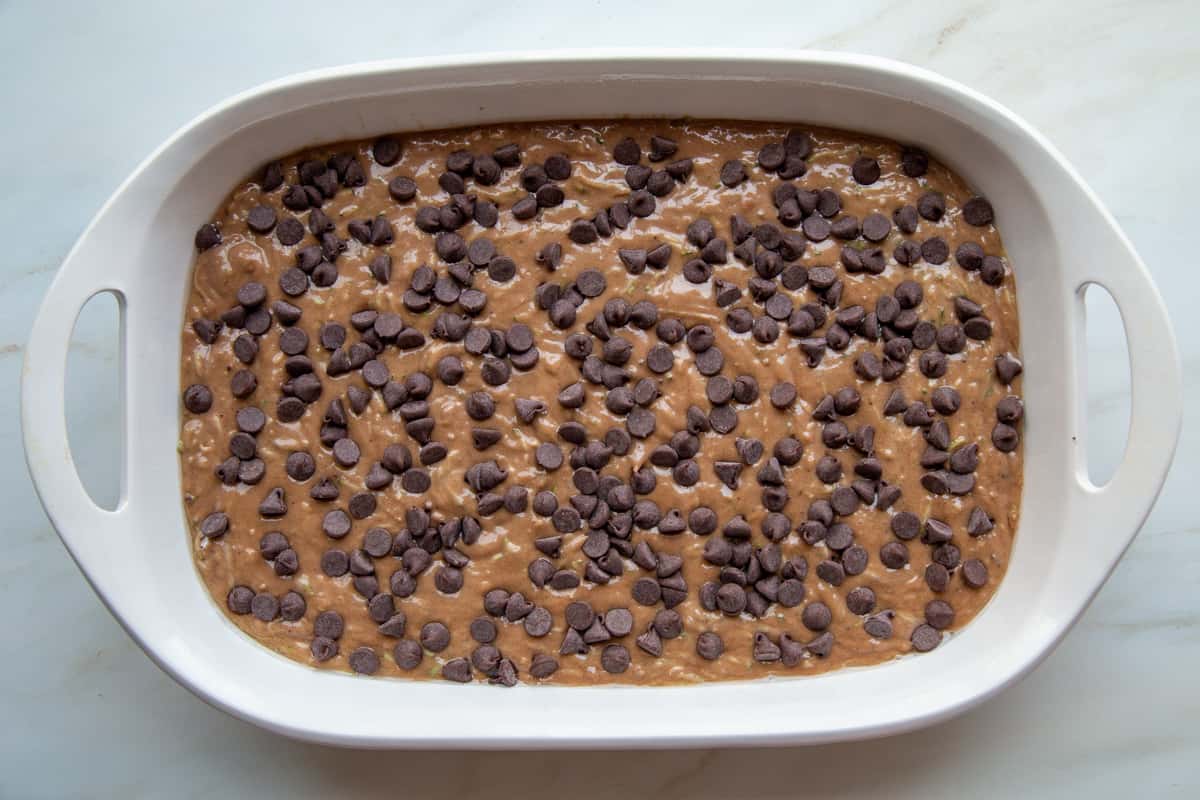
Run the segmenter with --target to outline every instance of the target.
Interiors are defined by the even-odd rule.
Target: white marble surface
[[[20,456],[16,390],[24,342],[35,306],[72,241],[119,181],[163,138],[197,112],[231,93],[289,72],[356,60],[494,49],[628,44],[735,45],[845,49],[888,56],[932,68],[988,93],[1032,121],[1074,161],[1119,220],[1149,265],[1171,308],[1185,363],[1188,398],[1200,391],[1200,341],[1194,188],[1200,180],[1194,133],[1200,128],[1200,6],[1193,1],[989,3],[896,2],[826,3],[837,12],[798,2],[546,3],[352,3],[353,19],[320,2],[256,2],[51,4],[0,0],[0,219],[5,222],[0,270],[0,529],[0,611],[6,645],[0,668],[0,797],[327,796],[698,797],[882,796],[1195,797],[1200,790],[1200,613],[1200,530],[1192,478],[1200,467],[1198,404],[1192,406],[1171,477],[1146,527],[1078,627],[1040,668],[1020,684],[964,717],[919,733],[874,742],[791,750],[526,754],[346,752],[288,741],[239,722],[204,705],[157,670],[122,632],[82,580],[36,501]],[[116,441],[112,307],[85,311],[72,356],[72,425],[82,472],[99,497],[111,499],[116,491],[107,449]],[[1114,310],[1099,305],[1093,330],[1094,462],[1111,467],[1122,452],[1127,379]]]

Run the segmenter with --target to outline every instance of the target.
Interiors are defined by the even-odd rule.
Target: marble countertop
[[[922,3],[879,0],[818,8],[795,2],[544,3],[522,0],[477,9],[465,2],[426,4],[354,2],[352,17],[322,2],[73,4],[49,13],[42,3],[0,0],[0,47],[6,67],[0,79],[0,218],[6,222],[0,272],[0,504],[5,553],[0,560],[0,612],[9,644],[0,667],[0,797],[90,797],[327,796],[654,797],[929,796],[1102,796],[1195,797],[1200,790],[1200,690],[1200,526],[1189,478],[1200,469],[1200,402],[1189,410],[1173,472],[1147,524],[1084,618],[1050,658],[1023,682],[966,715],[918,733],[863,743],[784,750],[712,750],[598,754],[354,752],[294,742],[251,727],[205,705],[159,671],[116,624],[79,575],[38,504],[20,455],[17,387],[23,348],[35,307],[72,242],[123,177],[167,135],[202,109],[232,93],[295,71],[358,60],[488,50],[581,46],[651,45],[804,47],[873,53],[931,68],[989,94],[1033,122],[1072,160],[1116,216],[1153,272],[1174,318],[1190,399],[1200,391],[1200,289],[1191,224],[1200,163],[1189,150],[1200,127],[1200,6],[1192,2]],[[114,307],[92,304],[81,318],[71,356],[70,422],[81,474],[99,499],[116,497],[111,421],[116,415]],[[1129,387],[1119,317],[1112,305],[1090,299],[1092,466],[1102,472],[1118,462],[1124,441]]]

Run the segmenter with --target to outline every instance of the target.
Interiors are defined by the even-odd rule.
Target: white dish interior
[[[364,65],[294,77],[241,95],[198,118],[152,155],[107,204],[63,264],[33,330],[25,366],[23,417],[28,462],[43,502],[69,549],[105,603],[156,662],[203,698],[250,721],[298,737],[365,746],[665,746],[829,741],[895,732],[945,718],[993,695],[1039,662],[1077,618],[1129,544],[1153,502],[1173,453],[1182,408],[1178,362],[1164,308],[1135,252],[1078,177],[1038,135],[998,105],[932,74],[878,59],[811,53],[617,53],[486,57]],[[996,210],[1017,280],[1025,371],[1025,483],[1020,527],[1007,576],[989,606],[968,627],[928,655],[807,678],[660,688],[495,687],[369,679],[311,669],[273,654],[234,628],[216,608],[195,572],[184,528],[177,457],[179,347],[195,230],[236,182],[269,159],[308,145],[398,131],[520,120],[683,116],[803,122],[872,133],[924,146],[988,196]],[[62,394],[66,344],[78,308],[102,289],[122,296],[126,418],[123,499],[115,512],[96,508],[80,486],[67,449]],[[1082,285],[1099,282],[1113,294],[1125,317],[1132,361],[1133,401],[1129,448],[1111,483],[1099,489],[1087,482],[1081,407]],[[1141,387],[1156,386],[1153,405]]]

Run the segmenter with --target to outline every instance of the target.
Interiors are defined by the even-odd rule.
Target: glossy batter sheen
[[[996,355],[1020,352],[1013,271],[995,288],[954,263],[960,242],[977,241],[988,255],[1004,256],[995,226],[970,227],[961,218],[961,204],[973,194],[959,178],[934,160],[919,180],[901,173],[899,144],[849,133],[811,128],[813,151],[797,187],[838,191],[844,213],[887,215],[932,188],[945,194],[947,213],[937,223],[921,218],[914,241],[941,235],[952,254],[943,265],[901,266],[889,257],[903,235],[894,227],[882,246],[890,261],[883,275],[848,274],[838,261],[839,239],[810,243],[800,263],[834,267],[845,286],[840,305],[874,309],[877,297],[909,278],[922,284],[921,320],[954,322],[953,298],[964,294],[982,306],[994,329],[988,341],[970,340],[939,381],[921,375],[915,350],[898,381],[863,383],[852,370],[858,352],[883,348],[856,335],[844,353],[829,352],[814,370],[787,331],[769,346],[728,330],[709,283],[694,286],[682,278],[681,265],[695,254],[684,233],[697,216],[712,220],[718,236],[730,239],[730,215],[741,214],[752,224],[777,221],[770,190],[779,180],[754,164],[763,144],[781,140],[788,127],[758,123],[648,121],[510,125],[405,135],[402,160],[387,168],[373,161],[370,141],[324,146],[284,159],[285,189],[265,194],[255,178],[236,187],[214,216],[223,241],[197,255],[182,341],[181,387],[205,383],[215,396],[207,414],[181,413],[180,453],[185,507],[197,568],[214,601],[242,631],[287,657],[323,668],[348,669],[347,657],[357,646],[372,646],[380,658],[379,676],[440,677],[440,663],[472,653],[469,622],[483,615],[482,596],[495,586],[519,592],[554,613],[553,631],[539,640],[499,618],[496,645],[526,682],[533,654],[551,653],[561,666],[546,682],[660,684],[807,674],[882,662],[911,651],[910,635],[932,598],[952,604],[958,629],[982,609],[1005,573],[1017,524],[1022,477],[1021,450],[1002,454],[990,441],[998,400],[1021,389],[1000,384],[992,367]],[[509,473],[504,485],[554,491],[563,505],[573,493],[570,464],[548,474],[534,464],[534,450],[568,420],[582,421],[594,438],[624,422],[604,409],[604,388],[590,385],[584,407],[568,412],[555,399],[561,388],[579,379],[578,364],[563,353],[563,341],[616,297],[654,300],[662,317],[710,324],[725,358],[724,376],[756,375],[761,397],[740,411],[737,429],[730,435],[702,434],[699,484],[684,490],[661,468],[653,498],[663,510],[713,507],[721,525],[739,512],[751,523],[755,546],[767,543],[758,526],[765,515],[753,466],[744,469],[738,491],[727,490],[713,475],[714,460],[736,460],[734,436],[754,436],[770,447],[785,434],[804,442],[804,458],[786,471],[789,519],[799,526],[811,501],[830,496],[813,471],[818,459],[831,452],[841,461],[847,485],[859,456],[848,448],[828,452],[811,412],[822,396],[852,385],[862,394],[862,407],[846,424],[872,424],[884,480],[902,488],[902,498],[887,512],[864,506],[845,519],[871,558],[865,572],[833,587],[818,579],[814,567],[831,553],[823,544],[809,546],[793,531],[780,545],[785,559],[803,555],[809,563],[804,604],[791,609],[773,603],[763,619],[704,611],[696,595],[718,570],[701,559],[705,538],[689,532],[673,536],[633,529],[632,539],[683,557],[689,597],[678,607],[685,630],[654,659],[633,644],[662,606],[642,607],[629,596],[634,580],[650,574],[627,560],[624,575],[601,587],[587,582],[569,592],[533,588],[527,573],[535,538],[555,534],[548,518],[502,510],[481,520],[484,532],[477,544],[459,547],[470,556],[463,589],[451,597],[436,591],[432,569],[419,578],[415,595],[397,602],[413,639],[427,621],[441,621],[451,630],[451,645],[410,672],[399,669],[349,576],[329,578],[320,571],[321,554],[332,545],[351,552],[370,527],[403,528],[405,509],[422,504],[436,516],[474,515],[476,500],[462,475],[473,462],[495,458]],[[564,203],[525,223],[512,218],[511,205],[525,195],[512,168],[491,188],[468,181],[468,191],[499,205],[500,223],[488,231],[470,221],[459,232],[466,240],[485,235],[518,264],[516,279],[498,285],[482,270],[474,278],[489,300],[475,324],[502,330],[519,320],[533,328],[541,362],[530,372],[514,370],[506,387],[487,387],[462,343],[433,340],[414,352],[388,348],[382,357],[396,379],[420,369],[431,375],[440,356],[458,354],[468,370],[457,387],[433,381],[434,438],[449,448],[448,458],[430,467],[434,485],[422,496],[405,493],[398,481],[378,495],[378,509],[337,543],[322,533],[322,516],[361,489],[367,471],[391,442],[417,447],[376,391],[365,413],[350,418],[349,434],[363,450],[356,468],[339,469],[317,436],[327,402],[364,381],[358,370],[332,379],[323,372],[330,354],[317,341],[322,323],[340,321],[357,340],[348,318],[361,309],[391,310],[428,335],[437,312],[410,314],[400,302],[414,268],[426,263],[444,275],[430,236],[413,225],[418,207],[449,201],[436,182],[452,150],[486,153],[509,141],[519,144],[524,165],[564,152],[573,165]],[[302,159],[352,151],[368,174],[365,187],[341,190],[323,206],[349,247],[339,260],[337,285],[286,299],[277,281],[312,235],[290,248],[246,228],[247,212],[262,203],[292,217],[280,200]],[[284,374],[277,321],[262,338],[253,369],[259,388],[243,401],[230,394],[229,377],[243,367],[231,350],[237,331],[224,328],[211,346],[200,342],[190,323],[215,318],[234,305],[238,288],[251,279],[268,287],[267,304],[283,298],[298,306],[324,392],[297,424],[274,419]],[[568,225],[630,196],[612,145],[630,135],[646,148],[651,134],[667,135],[694,164],[693,175],[659,202],[655,213],[587,246],[568,240]],[[881,410],[896,387],[912,402],[943,385],[958,389],[963,408],[946,419],[956,446],[975,441],[981,450],[974,491],[964,497],[934,497],[920,485],[922,433]],[[894,538],[888,522],[900,510],[949,522],[963,559],[981,558],[989,573],[986,587],[970,589],[954,569],[947,591],[934,595],[922,577],[933,550],[918,539],[907,542],[911,561],[898,571],[883,567],[878,549]],[[614,676],[600,667],[601,644],[586,655],[557,656],[568,602],[586,599],[597,612],[624,606],[636,617],[633,632],[619,640],[633,657],[627,672]],[[693,402],[708,411],[705,382],[680,341],[673,370],[662,376],[656,432],[606,468],[624,478],[684,424],[685,410]],[[754,662],[751,641],[758,630],[807,642],[816,636],[799,621],[804,606],[817,599],[830,606],[835,644],[827,657],[805,656],[797,666]],[[267,473],[258,485],[223,486],[213,472],[226,457],[238,407],[259,405],[269,418],[256,443]],[[566,282],[590,267],[607,277],[605,294],[585,302],[569,332],[556,329],[532,299],[539,282]],[[228,613],[225,596],[236,583],[279,596],[292,589],[304,595],[308,611],[296,623]],[[895,611],[891,638],[874,640],[846,605],[845,594],[859,585],[875,590],[878,611]],[[332,608],[346,620],[337,657],[317,665],[309,654],[315,616]],[[278,578],[259,552],[259,539],[269,530],[283,531],[300,558],[296,576]],[[617,248],[651,248],[664,241],[675,248],[668,269],[630,276],[617,256]],[[383,248],[362,245],[346,236],[347,221],[383,213],[392,222],[396,240]],[[644,354],[659,338],[629,325],[620,331],[636,348],[629,365],[636,380],[647,375]],[[472,423],[463,408],[466,395],[483,388],[496,397],[496,415],[485,423]],[[287,477],[283,461],[297,449],[314,455],[317,475],[302,484]],[[257,505],[274,486],[285,489],[289,511],[278,521],[260,518]],[[582,571],[585,528],[566,537],[557,565]],[[871,186],[858,186],[849,167],[861,154],[877,157],[883,176]],[[796,383],[799,399],[790,411],[776,410],[766,399],[772,385],[785,380]],[[513,397],[541,398],[550,410],[527,426],[514,416]],[[469,429],[475,424],[501,429],[504,439],[484,454],[473,449]],[[714,662],[698,657],[695,638],[708,630],[724,638],[725,654]],[[388,179],[409,174],[419,187],[416,199],[403,205],[389,197]],[[230,516],[229,532],[214,540],[200,535],[199,522],[216,509]],[[745,163],[750,180],[728,189],[718,180],[722,163],[737,158]],[[980,538],[966,535],[967,514],[978,505],[994,519],[995,529]],[[333,504],[310,500],[309,487],[321,477],[333,477],[343,492]],[[754,271],[731,257],[713,275],[744,287]],[[366,265],[380,251],[394,259],[390,284],[379,286]],[[550,274],[534,257],[551,240],[563,244],[563,264]],[[388,555],[374,562],[382,590],[401,560]],[[811,287],[792,292],[797,305],[817,299]],[[747,293],[738,304],[763,313]]]

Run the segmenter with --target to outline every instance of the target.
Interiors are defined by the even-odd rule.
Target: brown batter
[[[983,307],[992,335],[951,356],[943,378],[925,378],[915,349],[899,379],[864,381],[855,375],[855,356],[884,346],[856,334],[843,352],[828,351],[815,369],[786,330],[770,345],[727,328],[726,312],[740,306],[761,317],[764,308],[746,292],[729,308],[717,308],[712,281],[692,285],[680,272],[698,249],[684,237],[690,223],[704,216],[733,250],[729,217],[778,224],[771,190],[781,181],[755,164],[762,146],[781,141],[788,128],[758,123],[648,121],[513,125],[404,135],[402,158],[390,167],[375,162],[370,141],[323,146],[282,160],[284,187],[266,193],[258,177],[238,186],[214,215],[221,242],[198,253],[186,311],[181,386],[209,386],[213,402],[206,414],[183,411],[180,444],[183,490],[197,567],[214,600],[244,632],[289,658],[324,668],[349,669],[348,655],[366,645],[378,655],[377,675],[428,678],[478,646],[467,632],[490,588],[518,591],[554,616],[550,635],[533,639],[521,624],[491,616],[499,632],[494,644],[527,682],[534,654],[550,654],[560,666],[545,682],[658,684],[818,673],[847,666],[876,664],[915,649],[910,638],[935,598],[953,606],[952,630],[967,624],[986,603],[1005,572],[1017,523],[1022,476],[1021,449],[1002,453],[991,440],[999,400],[1020,393],[1020,377],[1001,383],[993,364],[998,355],[1019,353],[1017,307],[1011,270],[997,287],[955,262],[959,244],[976,241],[986,254],[1005,258],[995,226],[968,225],[961,209],[972,194],[962,180],[932,159],[919,179],[903,174],[899,144],[855,134],[811,128],[812,150],[798,189],[834,189],[844,215],[892,214],[932,189],[945,195],[946,214],[936,223],[923,217],[910,237],[893,226],[880,246],[889,259],[884,273],[848,272],[839,260],[842,239],[810,242],[797,264],[833,267],[843,286],[838,309],[859,305],[869,312],[903,281],[918,281],[924,293],[917,314],[938,326],[956,322],[955,299],[964,295]],[[727,378],[750,374],[759,382],[759,399],[738,409],[737,428],[730,434],[701,433],[700,482],[685,489],[660,467],[650,496],[664,512],[706,505],[716,512],[719,529],[708,537],[633,529],[630,541],[682,557],[688,597],[676,607],[684,628],[655,658],[634,644],[664,605],[642,606],[630,597],[636,579],[655,576],[625,558],[623,574],[600,586],[586,580],[570,591],[534,587],[526,570],[539,553],[533,540],[557,534],[548,517],[505,510],[481,518],[463,473],[474,463],[493,459],[509,472],[498,494],[513,486],[553,491],[562,507],[575,492],[569,462],[549,473],[535,465],[534,451],[544,441],[571,448],[555,435],[560,424],[581,421],[595,440],[625,421],[605,408],[605,388],[585,382],[587,401],[574,411],[555,400],[562,388],[579,380],[579,362],[564,354],[564,343],[615,298],[654,301],[662,318],[711,325]],[[823,397],[851,385],[862,395],[858,412],[842,418],[851,431],[870,424],[884,480],[903,492],[888,511],[865,504],[843,519],[869,557],[865,571],[834,586],[817,576],[817,564],[834,554],[824,543],[806,544],[795,529],[778,544],[785,562],[798,555],[807,561],[804,601],[794,608],[772,603],[762,618],[704,610],[698,597],[703,583],[718,580],[718,568],[703,561],[704,545],[737,513],[749,521],[755,548],[767,543],[760,526],[767,514],[755,476],[780,438],[792,435],[804,445],[802,460],[784,470],[789,498],[783,512],[797,529],[813,501],[829,498],[832,488],[814,474],[819,459],[832,454],[850,485],[860,453],[825,447],[814,409]],[[487,294],[487,306],[472,322],[502,332],[517,321],[530,326],[541,361],[497,388],[483,384],[480,357],[429,334],[442,305],[420,314],[405,309],[400,298],[422,263],[445,275],[431,236],[413,224],[418,208],[450,201],[437,182],[454,150],[483,154],[516,142],[525,166],[565,153],[573,170],[560,184],[567,200],[528,221],[513,219],[512,206],[526,194],[513,167],[492,187],[467,179],[467,191],[499,206],[499,224],[488,230],[470,220],[457,232],[468,242],[483,235],[518,265],[514,280],[499,284],[479,270],[473,284]],[[346,505],[390,443],[419,448],[376,390],[362,414],[348,413],[348,435],[362,450],[357,466],[342,470],[319,439],[325,408],[352,386],[367,388],[360,370],[327,377],[330,352],[319,343],[321,325],[336,320],[348,329],[347,347],[359,338],[349,318],[363,309],[394,312],[427,336],[426,345],[408,351],[389,346],[380,356],[395,381],[420,370],[435,378],[428,400],[445,459],[428,467],[433,486],[422,495],[405,492],[398,479],[376,495],[377,509],[337,542],[321,531],[326,512]],[[433,583],[442,558],[418,578],[415,594],[394,603],[407,619],[405,637],[414,640],[431,620],[448,626],[451,644],[410,670],[399,669],[391,653],[397,640],[380,634],[349,574],[332,579],[321,571],[321,557],[330,547],[352,552],[373,526],[400,532],[408,509],[420,506],[437,518],[477,516],[484,530],[476,543],[457,547],[470,558],[460,592],[446,596]],[[282,203],[302,161],[351,152],[365,171],[365,186],[339,189],[322,207],[348,245],[337,261],[337,284],[286,298],[279,277],[315,237],[284,247],[275,233],[253,233],[246,224],[249,211],[261,204],[308,224],[309,212],[293,213]],[[280,423],[275,412],[286,379],[278,320],[257,340],[260,348],[249,367],[236,358],[232,342],[244,332],[224,326],[207,345],[192,328],[194,320],[215,320],[237,304],[237,291],[250,280],[267,287],[266,308],[280,298],[296,305],[323,393],[298,422]],[[647,151],[651,135],[667,136],[694,165],[691,175],[658,201],[655,212],[587,245],[568,238],[569,225],[630,197],[623,166],[613,161],[613,145],[631,136]],[[689,404],[709,412],[705,379],[684,342],[673,345],[675,367],[661,376],[646,370],[646,352],[660,341],[654,330],[626,326],[617,331],[634,345],[627,371],[660,381],[656,431],[600,471],[625,479],[685,425]],[[953,450],[974,442],[980,450],[974,489],[963,496],[935,495],[922,486],[923,431],[882,410],[893,390],[926,403],[940,385],[958,390],[962,408],[946,417]],[[924,577],[935,548],[918,538],[906,542],[910,561],[898,570],[883,566],[879,549],[896,538],[889,523],[901,511],[948,523],[962,562],[978,558],[986,568],[986,586],[972,589],[956,566],[944,591],[933,592]],[[591,647],[584,655],[559,655],[568,603],[584,599],[600,614],[619,606],[633,613],[633,633]],[[259,406],[268,419],[255,441],[266,475],[254,485],[226,485],[213,473],[227,458],[239,407]],[[602,295],[584,302],[569,330],[555,328],[533,299],[540,282],[568,283],[586,269],[600,270],[608,283]],[[805,651],[796,665],[754,659],[755,633],[786,634],[802,645],[819,637],[801,622],[802,611],[816,600],[832,610],[832,647]],[[294,590],[306,599],[305,613],[296,622],[229,613],[226,596],[236,584],[277,597]],[[738,461],[734,437],[757,437],[767,450],[731,491],[714,477],[714,461]],[[335,656],[318,664],[310,652],[316,616],[327,609],[339,612],[345,623]],[[891,256],[897,244],[936,236],[950,247],[945,263],[900,265]],[[621,248],[650,249],[665,242],[674,248],[667,269],[630,276],[616,252]],[[260,538],[280,530],[299,559],[296,575],[279,577],[260,553]],[[387,246],[362,245],[346,234],[348,222],[383,214],[395,237]],[[565,535],[555,566],[584,575],[584,528]],[[493,418],[477,423],[465,413],[465,397],[486,389],[497,402]],[[283,462],[295,450],[313,455],[317,473],[304,483],[289,478]],[[455,387],[437,380],[434,365],[448,353],[461,357],[467,373]],[[626,646],[632,662],[621,675],[603,670],[600,653],[613,642]],[[731,256],[713,274],[744,289],[755,271]],[[259,503],[276,486],[286,494],[287,513],[277,520],[260,517]],[[882,177],[866,186],[851,177],[851,163],[863,156],[877,158]],[[549,410],[528,425],[516,418],[513,398],[540,398]],[[875,591],[874,609],[864,616],[847,609],[847,593],[862,585]],[[720,634],[725,653],[711,662],[697,654],[697,637],[706,630]],[[387,182],[399,174],[412,177],[419,193],[407,204],[390,197]],[[241,401],[230,392],[231,375],[244,368],[257,375],[257,389]],[[768,400],[773,385],[794,382],[798,395],[792,408],[779,411]],[[733,158],[744,162],[749,178],[732,189],[720,182],[721,166]],[[228,515],[228,532],[213,539],[199,533],[201,522],[215,510]],[[373,558],[379,589],[386,593],[400,557]],[[475,425],[498,429],[504,437],[483,453],[471,444]],[[341,490],[331,503],[310,499],[310,487],[329,476]],[[889,609],[892,636],[874,639],[863,622]],[[367,265],[383,251],[392,257],[390,282],[381,286]],[[978,507],[995,522],[986,535],[967,535],[969,514]],[[562,243],[562,263],[553,273],[535,257],[550,242]],[[788,291],[796,306],[820,301],[811,286]]]

